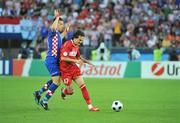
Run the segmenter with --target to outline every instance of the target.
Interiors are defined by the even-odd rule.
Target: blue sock
[[[43,92],[47,91],[51,84],[52,84],[52,80],[48,80],[50,81],[47,81],[45,85],[39,90],[39,93],[42,94]]]
[[[55,91],[58,87],[59,86],[54,83],[52,83],[49,88],[47,93],[43,100],[43,101],[47,103],[48,101],[51,97]]]

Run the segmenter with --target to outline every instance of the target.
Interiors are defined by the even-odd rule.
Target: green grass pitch
[[[85,103],[77,86],[74,84],[75,91],[74,95],[70,96],[64,101],[59,97],[60,91],[59,87],[49,102],[49,106],[50,110],[46,111],[36,104],[35,105],[34,99],[32,94],[34,90],[36,90],[40,88],[49,77],[6,77],[0,76],[0,123],[180,123],[180,80],[164,80],[142,79],[97,79],[91,78],[85,79],[87,87],[89,91],[93,104],[100,108],[100,112],[89,112]],[[124,109],[120,112],[113,112],[111,109],[111,105],[114,100],[121,100],[124,105]]]

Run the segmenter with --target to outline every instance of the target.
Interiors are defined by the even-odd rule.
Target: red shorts
[[[82,75],[81,70],[77,67],[76,66],[73,70],[72,68],[70,72],[69,70],[62,72],[61,70],[62,79],[64,83],[66,86],[70,86],[72,84],[72,80],[76,79],[77,77]]]

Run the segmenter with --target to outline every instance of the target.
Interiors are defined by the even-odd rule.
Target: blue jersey
[[[60,34],[61,33],[57,31],[53,32],[51,28],[48,33],[48,49],[45,61],[45,64],[48,70],[52,77],[53,76],[57,76],[61,75],[60,72],[59,64],[60,54],[60,50],[62,43],[62,38]]]
[[[50,59],[51,63],[54,62],[54,63],[59,61],[60,55],[60,50],[62,43],[62,38],[59,31],[57,31],[53,32],[51,28],[48,33],[48,43],[47,41],[48,45],[48,49],[46,57],[46,62],[47,60],[49,61]]]

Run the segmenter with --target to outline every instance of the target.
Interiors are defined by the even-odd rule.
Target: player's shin
[[[40,95],[41,94],[48,90],[48,89],[52,83],[52,80],[48,80],[50,81],[47,81],[45,85],[39,90]]]
[[[58,87],[58,85],[57,85],[53,82],[48,89],[48,91],[46,95],[43,100],[45,102],[43,103],[48,103],[48,101],[51,97],[55,91]]]
[[[87,104],[89,109],[93,108],[92,107],[92,106],[91,102],[90,97],[85,84],[82,84],[80,87],[83,97],[85,100]]]

